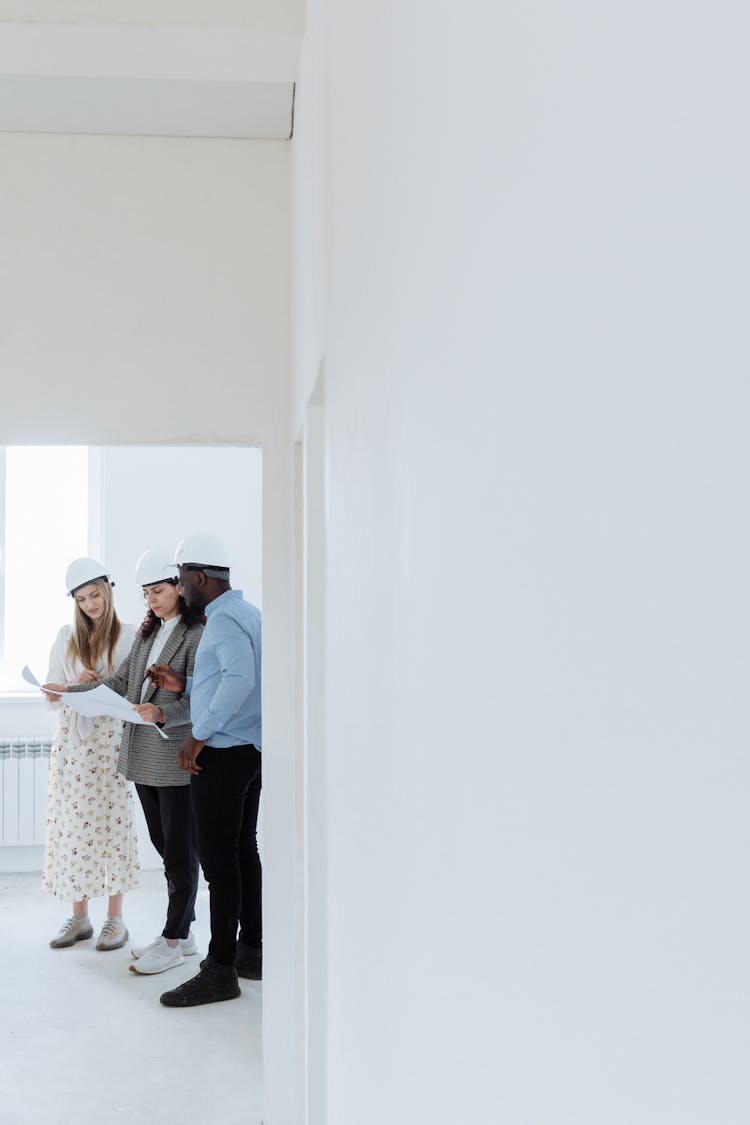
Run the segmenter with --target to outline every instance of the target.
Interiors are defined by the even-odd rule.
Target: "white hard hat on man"
[[[184,538],[178,546],[174,558],[175,565],[203,571],[207,576],[223,579],[228,579],[228,573],[231,566],[229,552],[223,541],[213,534],[204,532],[198,532]]]

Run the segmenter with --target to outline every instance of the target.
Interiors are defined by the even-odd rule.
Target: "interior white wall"
[[[295,99],[295,128],[292,146],[291,172],[293,189],[291,224],[293,254],[291,368],[292,390],[292,433],[296,439],[302,435],[306,406],[324,366],[330,281],[328,274],[330,234],[329,217],[331,198],[329,187],[330,148],[326,107],[327,73],[327,47],[321,0],[308,0],[308,16]]]
[[[161,544],[174,551],[180,540],[193,531],[206,530],[219,536],[227,545],[232,563],[232,585],[262,609],[262,452],[256,448],[226,447],[172,447],[111,447],[102,450],[103,504],[103,530],[99,553],[117,582],[115,594],[122,618],[137,624],[143,619],[144,607],[141,589],[135,581],[135,564],[142,551]],[[169,482],[178,482],[165,502],[159,491]]]
[[[299,1118],[309,1125],[327,1125],[327,1031],[326,1014],[328,991],[328,855],[329,845],[326,781],[327,649],[325,405],[323,379],[314,403],[307,408],[302,440],[298,448],[299,471],[296,488],[300,510],[298,533],[298,555],[300,570],[299,608],[300,714],[297,755],[301,760],[299,771],[301,794],[300,833],[304,858],[304,938],[300,952],[300,971],[303,1037],[300,1047],[300,1060],[304,1073],[304,1106]]]
[[[748,498],[750,475],[748,344],[745,323],[746,204],[750,175],[744,136],[746,14],[736,5],[628,4],[436,5],[312,0],[295,139],[296,419],[298,425],[324,349],[327,393],[328,565],[328,1124],[506,1122],[520,1125],[742,1124],[750,1112],[745,1072],[748,902],[743,892],[748,841]],[[308,137],[329,137],[324,167]],[[328,318],[309,328],[322,301]]]
[[[4,392],[0,423],[0,443],[151,444],[258,444],[263,450],[264,762],[265,860],[264,1056],[275,1061],[265,1066],[264,1093],[271,1122],[290,1097],[291,1049],[287,1040],[294,1017],[291,941],[294,915],[291,793],[291,468],[289,437],[289,149],[284,143],[93,137],[1,135],[0,144],[0,367]]]
[[[18,394],[5,403],[0,426],[7,441],[59,441],[63,401],[69,439],[88,444],[171,441],[258,443],[276,427],[287,395],[288,317],[286,306],[288,225],[287,149],[284,143],[126,137],[5,134],[0,135],[0,245],[0,321],[3,331],[0,361],[4,380],[33,392],[33,412],[28,398]],[[122,420],[138,418],[126,438]]]

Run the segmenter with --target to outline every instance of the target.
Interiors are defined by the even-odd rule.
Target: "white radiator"
[[[51,742],[48,737],[18,737],[14,738],[0,738],[0,846],[43,844],[45,839],[49,758]]]

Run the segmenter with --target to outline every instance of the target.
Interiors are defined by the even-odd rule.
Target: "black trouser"
[[[226,748],[204,747],[197,760],[202,772],[192,776],[191,791],[197,829],[201,864],[209,887],[211,927],[210,955],[218,963],[231,966],[235,964],[238,921],[240,941],[259,950],[262,944],[261,865],[257,847],[257,820],[261,787],[261,753],[254,745],[245,745]]]
[[[135,783],[144,812],[151,840],[163,860],[168,889],[167,919],[162,935],[170,939],[185,938],[195,917],[194,910],[199,877],[198,847],[189,785],[160,787]]]

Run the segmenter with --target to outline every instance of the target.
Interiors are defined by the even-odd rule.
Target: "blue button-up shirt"
[[[208,604],[205,611],[207,620],[196,654],[193,676],[188,678],[185,690],[190,693],[190,708],[193,736],[209,746],[219,748],[253,743],[260,750],[262,743],[261,707],[261,612],[243,599],[241,591],[230,589]]]

